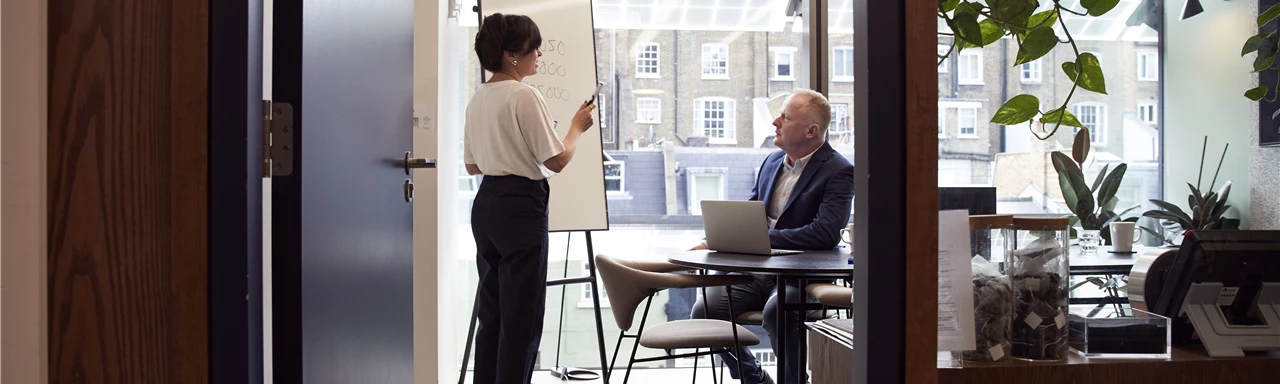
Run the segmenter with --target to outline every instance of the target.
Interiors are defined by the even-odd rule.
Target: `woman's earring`
[[[512,62],[513,66],[516,65],[517,65],[517,61],[513,60]]]

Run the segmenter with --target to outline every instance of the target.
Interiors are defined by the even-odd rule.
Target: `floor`
[[[709,368],[703,367],[698,369],[696,381],[694,381],[693,368],[633,369],[628,383],[642,384],[659,383],[673,384],[678,383],[713,383]],[[540,371],[534,374],[532,384],[588,383],[603,383],[603,380],[581,381],[562,381],[558,378],[551,376],[548,371]],[[611,383],[622,383],[625,370],[615,370],[616,377],[612,378]],[[726,384],[735,384],[740,382],[730,378],[726,370],[724,376]],[[773,377],[775,372],[773,366],[767,366],[763,368]],[[471,383],[469,375],[466,383]]]

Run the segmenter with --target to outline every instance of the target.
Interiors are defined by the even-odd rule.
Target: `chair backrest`
[[[603,254],[596,256],[596,265],[605,289],[608,293],[612,313],[619,328],[625,331],[630,329],[636,309],[640,303],[657,290],[642,283],[642,274],[651,273],[636,269],[626,265],[627,261],[613,258]]]

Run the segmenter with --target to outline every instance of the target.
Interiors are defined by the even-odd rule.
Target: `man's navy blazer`
[[[773,229],[769,230],[771,247],[790,249],[833,249],[840,243],[840,229],[846,228],[851,212],[855,174],[853,165],[831,147],[829,143],[824,143],[812,156],[795,185],[789,198]],[[769,155],[762,164],[749,200],[762,201],[768,206],[778,177],[784,169],[785,153],[780,150]]]

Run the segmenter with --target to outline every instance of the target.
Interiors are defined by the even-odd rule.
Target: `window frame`
[[[963,85],[984,85],[983,51],[980,49],[970,49],[968,50],[960,51],[956,74],[958,84]],[[966,77],[965,73],[966,65],[966,59],[971,60],[976,60],[976,77]]]
[[[626,162],[617,160],[607,160],[603,162],[602,170],[612,165],[617,165],[620,170],[618,176],[610,176],[607,172],[603,175],[606,181],[605,188],[607,194],[627,194],[626,183]],[[607,180],[618,180],[619,184],[619,189],[615,191],[609,190]]]
[[[828,129],[828,135],[833,134],[843,134],[851,132],[851,128],[846,124],[849,113],[849,109],[850,105],[847,103],[830,103],[832,119]],[[834,129],[842,124],[845,125],[843,129]],[[842,109],[844,114],[837,112]]]
[[[1020,67],[1020,82],[1024,84],[1038,84],[1042,83],[1043,76],[1042,71],[1043,68],[1041,59],[1037,59],[1030,62],[1022,64]]]
[[[773,54],[774,61],[772,66],[773,70],[770,80],[777,81],[792,81],[796,80],[795,75],[795,57],[798,50],[796,47],[772,47],[768,50]],[[789,73],[788,75],[780,75],[778,70],[781,65],[780,55],[785,55],[788,57],[787,62]]]
[[[945,106],[939,105],[938,110],[938,138],[943,139],[947,138],[946,133],[946,119],[947,109]]]
[[[965,139],[975,139],[980,137],[977,131],[979,118],[978,117],[980,107],[976,106],[964,106],[960,107],[956,107],[957,113],[957,137]],[[966,118],[963,111],[972,111],[971,119],[973,120],[972,133],[965,134],[964,121]]]
[[[697,177],[714,176],[718,178],[718,183],[717,200],[723,200],[727,196],[727,192],[726,188],[727,184],[728,168],[722,167],[689,167],[685,169],[687,199],[686,200],[689,214],[695,216],[701,216],[700,200],[697,200]]]
[[[725,80],[729,79],[729,48],[728,44],[722,43],[704,43],[701,47],[701,67],[702,79],[720,80]],[[723,74],[717,73],[709,73],[709,69],[713,72],[718,68],[709,65],[718,62],[723,62]],[[720,59],[714,59],[715,52],[708,52],[709,47],[711,49],[719,49],[724,56]]]
[[[1147,82],[1158,82],[1160,69],[1159,66],[1159,53],[1155,51],[1145,50],[1141,50],[1137,52],[1137,77],[1138,81]]]
[[[1139,120],[1156,127],[1159,123],[1159,110],[1157,101],[1153,100],[1143,100],[1138,102],[1138,114]],[[1150,107],[1150,119],[1148,119],[1148,114],[1146,109]]]
[[[635,104],[635,122],[638,124],[661,124],[662,118],[662,99],[657,97],[636,97]],[[642,102],[649,102],[651,101],[656,103],[656,107],[651,109],[646,109],[641,107]],[[654,119],[652,120],[646,120],[641,118],[648,112],[652,112]]]
[[[941,61],[938,66],[938,73],[949,73],[949,68],[951,61],[951,56],[949,56]],[[951,49],[949,45],[939,44],[937,46],[937,55],[940,56],[948,53]]]
[[[730,98],[714,96],[697,98],[694,101],[695,106],[694,111],[694,125],[698,132],[704,136],[708,137],[708,143],[713,144],[737,144],[736,127],[736,101]],[[706,104],[712,102],[724,102],[724,117],[721,119],[723,122],[724,137],[714,137],[708,134],[706,125],[707,119],[705,115],[706,110]]]
[[[656,79],[661,78],[661,52],[660,43],[654,42],[642,42],[636,44],[636,64],[635,77],[639,78]],[[652,59],[644,56],[650,52],[647,49],[651,47],[655,49],[651,52],[653,55]],[[654,73],[641,72],[641,68],[652,68]],[[645,61],[652,60],[652,65],[648,65]]]
[[[1103,147],[1107,146],[1108,129],[1107,118],[1107,105],[1103,103],[1089,101],[1087,102],[1081,102],[1073,104],[1071,108],[1073,113],[1081,123],[1082,125],[1086,125],[1084,115],[1080,113],[1081,108],[1086,107],[1095,107],[1095,125],[1097,129],[1090,129],[1091,146]],[[1078,132],[1079,128],[1074,128],[1073,133]]]
[[[594,308],[594,301],[592,297],[593,292],[591,289],[591,284],[581,284],[582,287],[579,293],[579,299],[575,307],[581,309],[587,309]],[[596,275],[596,286],[600,288],[602,294],[600,300],[600,308],[611,308],[608,293],[601,280],[598,273]],[[590,276],[589,264],[585,261],[581,261],[581,276],[584,277]],[[569,262],[567,259],[565,262]]]
[[[832,46],[832,52],[831,71],[832,75],[831,80],[833,82],[854,82],[854,50],[852,46]],[[848,74],[841,74],[840,71],[841,67],[839,59],[839,52],[843,51],[847,52],[848,58],[847,66]]]

